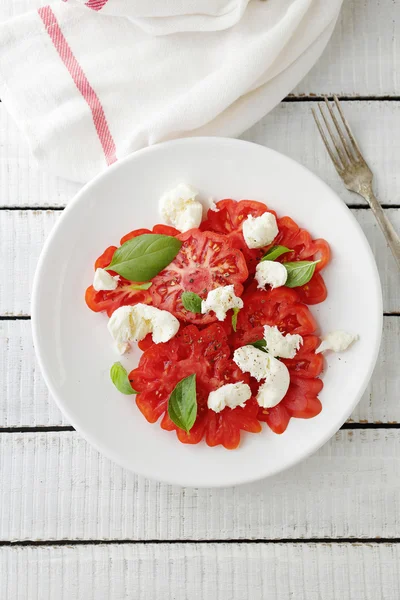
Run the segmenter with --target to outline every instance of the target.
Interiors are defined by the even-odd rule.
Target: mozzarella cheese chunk
[[[255,278],[258,283],[258,288],[265,289],[267,285],[270,285],[272,289],[285,285],[287,278],[287,271],[284,265],[278,262],[265,260],[258,263],[256,269]]]
[[[246,345],[235,350],[233,357],[233,359],[242,372],[246,373],[247,372],[258,381],[266,378],[269,366],[269,355],[265,352],[250,345]]]
[[[198,192],[186,184],[180,184],[162,196],[160,202],[160,210],[163,218],[167,224],[171,225],[180,231],[184,232],[199,226],[202,220],[203,212],[203,206],[196,198]]]
[[[124,350],[124,344],[126,349],[128,344],[133,341],[137,342],[143,339],[150,333],[152,333],[153,343],[159,343],[166,342],[176,335],[179,329],[179,321],[171,314],[167,311],[143,304],[137,304],[134,306],[123,306],[114,311],[108,323],[108,329],[115,342],[120,352]]]
[[[219,209],[218,209],[214,200],[212,197],[207,197],[203,202],[203,219],[206,219],[207,217],[208,210],[210,210],[214,212],[219,212]]]
[[[317,347],[316,353],[320,353],[329,350],[336,352],[342,352],[348,349],[351,344],[359,339],[359,336],[340,330],[331,332],[322,338],[323,340],[318,348]]]
[[[268,325],[264,327],[264,336],[268,353],[275,357],[293,359],[303,342],[302,336],[295,334],[289,334],[283,335],[276,326],[272,327]]]
[[[290,374],[285,364],[272,356],[269,356],[269,365],[267,375],[263,384],[259,387],[257,395],[257,403],[263,408],[271,408],[277,405],[283,399],[287,392],[290,384]]]
[[[263,247],[271,243],[279,233],[276,219],[273,214],[267,212],[258,217],[253,217],[252,215],[248,215],[247,219],[243,223],[243,233],[246,244],[251,249]]]
[[[244,407],[246,401],[252,396],[250,386],[242,382],[232,384],[227,384],[222,386],[209,394],[207,404],[209,409],[210,409],[217,413],[222,411],[226,407],[233,409],[239,406]]]
[[[97,291],[103,291],[114,290],[117,288],[120,277],[118,276],[113,276],[106,270],[101,268],[97,268],[95,272],[93,283],[93,288]]]
[[[215,312],[216,316],[219,321],[225,321],[227,311],[234,308],[243,309],[243,300],[235,295],[233,284],[226,286],[216,288],[208,293],[206,300],[202,300],[201,309],[202,314],[205,314],[211,311]]]

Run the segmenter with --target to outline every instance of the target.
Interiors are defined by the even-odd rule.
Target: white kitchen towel
[[[342,0],[251,0],[239,21],[231,27],[218,31],[193,31],[154,36],[127,17],[106,15],[70,2],[58,2],[0,24],[0,97],[25,135],[36,159],[42,167],[72,180],[87,181],[116,160],[140,148],[173,138],[192,135],[238,135],[257,121],[281,99],[297,81],[299,72],[305,73],[321,52],[336,21]]]
[[[130,19],[145,31],[154,35],[162,35],[185,31],[215,31],[225,29],[237,23],[243,14],[249,0],[63,0],[72,4],[84,6],[103,15],[122,16]]]

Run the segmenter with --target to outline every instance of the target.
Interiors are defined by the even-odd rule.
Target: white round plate
[[[372,253],[363,232],[347,207],[321,180],[292,160],[267,148],[238,140],[219,138],[191,138],[169,142],[142,150],[116,164],[83,188],[66,209],[48,239],[41,256],[34,281],[32,314],[35,347],[47,385],[67,418],[82,435],[100,451],[119,464],[141,475],[175,484],[198,487],[227,486],[251,481],[274,474],[298,462],[316,450],[336,432],[351,413],[366,387],[376,361],[382,329],[382,306],[380,282]],[[320,396],[323,406],[321,414],[310,420],[292,419],[284,435],[276,435],[266,427],[259,435],[242,433],[242,443],[236,451],[228,451],[221,447],[210,448],[204,443],[192,446],[179,443],[174,433],[163,431],[158,424],[148,424],[137,408],[133,396],[124,396],[113,387],[109,375],[110,366],[119,359],[113,349],[105,315],[92,313],[84,302],[85,289],[93,281],[93,262],[108,245],[118,245],[120,237],[134,228],[151,227],[160,221],[158,206],[159,196],[182,181],[199,189],[203,197],[263,200],[280,215],[289,215],[315,237],[324,237],[331,244],[333,259],[324,274],[329,293],[328,300],[312,309],[323,332],[342,329],[360,334],[360,339],[343,355],[327,355],[323,391]],[[135,351],[121,360],[130,369],[136,366],[140,351]]]

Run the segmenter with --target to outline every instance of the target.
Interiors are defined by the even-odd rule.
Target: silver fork
[[[385,236],[388,244],[400,269],[400,238],[374,194],[372,185],[373,174],[362,155],[361,151],[341,108],[338,98],[334,96],[334,104],[341,119],[342,125],[338,121],[335,111],[325,96],[325,103],[319,102],[318,106],[331,142],[327,138],[316,111],[312,109],[313,116],[331,159],[339,175],[343,181],[347,189],[360,195],[367,201]],[[329,118],[325,113],[327,108],[335,129],[336,135],[332,130]]]

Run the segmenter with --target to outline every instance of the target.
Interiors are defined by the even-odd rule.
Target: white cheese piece
[[[234,308],[243,308],[243,300],[235,295],[233,284],[216,288],[208,293],[206,300],[202,300],[201,309],[202,314],[205,314],[211,311],[215,312],[216,316],[219,321],[223,321],[226,317],[227,311]]]
[[[150,333],[152,333],[153,343],[159,343],[166,342],[176,335],[179,329],[179,321],[171,314],[167,311],[143,304],[137,304],[134,306],[123,306],[114,311],[108,323],[108,328],[111,335],[116,343],[118,348],[122,350],[124,344],[128,344],[133,341],[137,342],[143,339]]]
[[[259,262],[256,268],[255,277],[258,283],[258,288],[265,289],[267,285],[270,285],[272,289],[285,285],[287,278],[287,271],[284,265],[278,262],[265,260],[260,262]]]
[[[320,353],[329,350],[336,352],[342,352],[348,349],[351,344],[359,339],[359,336],[340,330],[331,332],[322,338],[323,340],[318,348],[317,347],[316,353]]]
[[[120,277],[118,276],[113,276],[106,270],[101,268],[97,268],[94,275],[93,286],[96,291],[105,291],[114,290],[117,288]]]
[[[257,395],[257,403],[263,408],[271,408],[279,404],[286,394],[290,384],[290,374],[285,364],[272,356],[269,356],[269,366],[265,382],[259,387]]]
[[[242,372],[246,373],[247,372],[258,381],[266,378],[269,366],[269,355],[265,352],[250,345],[246,345],[235,350],[233,357],[234,362],[238,365]]]
[[[269,354],[275,357],[293,359],[303,342],[302,336],[295,334],[289,334],[283,335],[279,330],[277,326],[272,327],[267,325],[264,328],[264,338],[266,342],[266,348]]]
[[[246,401],[252,396],[250,386],[242,382],[232,384],[227,384],[222,386],[209,394],[207,404],[209,409],[210,409],[217,413],[222,411],[226,407],[233,409],[239,406],[244,407]]]
[[[198,192],[186,184],[180,184],[162,196],[160,202],[160,210],[163,218],[167,224],[171,225],[180,231],[184,232],[199,226],[202,220],[203,212],[203,206],[196,198]]]
[[[243,223],[243,233],[245,241],[248,247],[252,249],[266,246],[272,242],[278,234],[279,232],[276,219],[274,215],[268,212],[267,212],[258,217],[253,217],[252,215],[248,215],[247,219]]]
[[[203,208],[203,219],[206,219],[208,211],[210,210],[214,212],[219,212],[219,209],[218,209],[214,200],[212,197],[208,197],[202,202]]]

